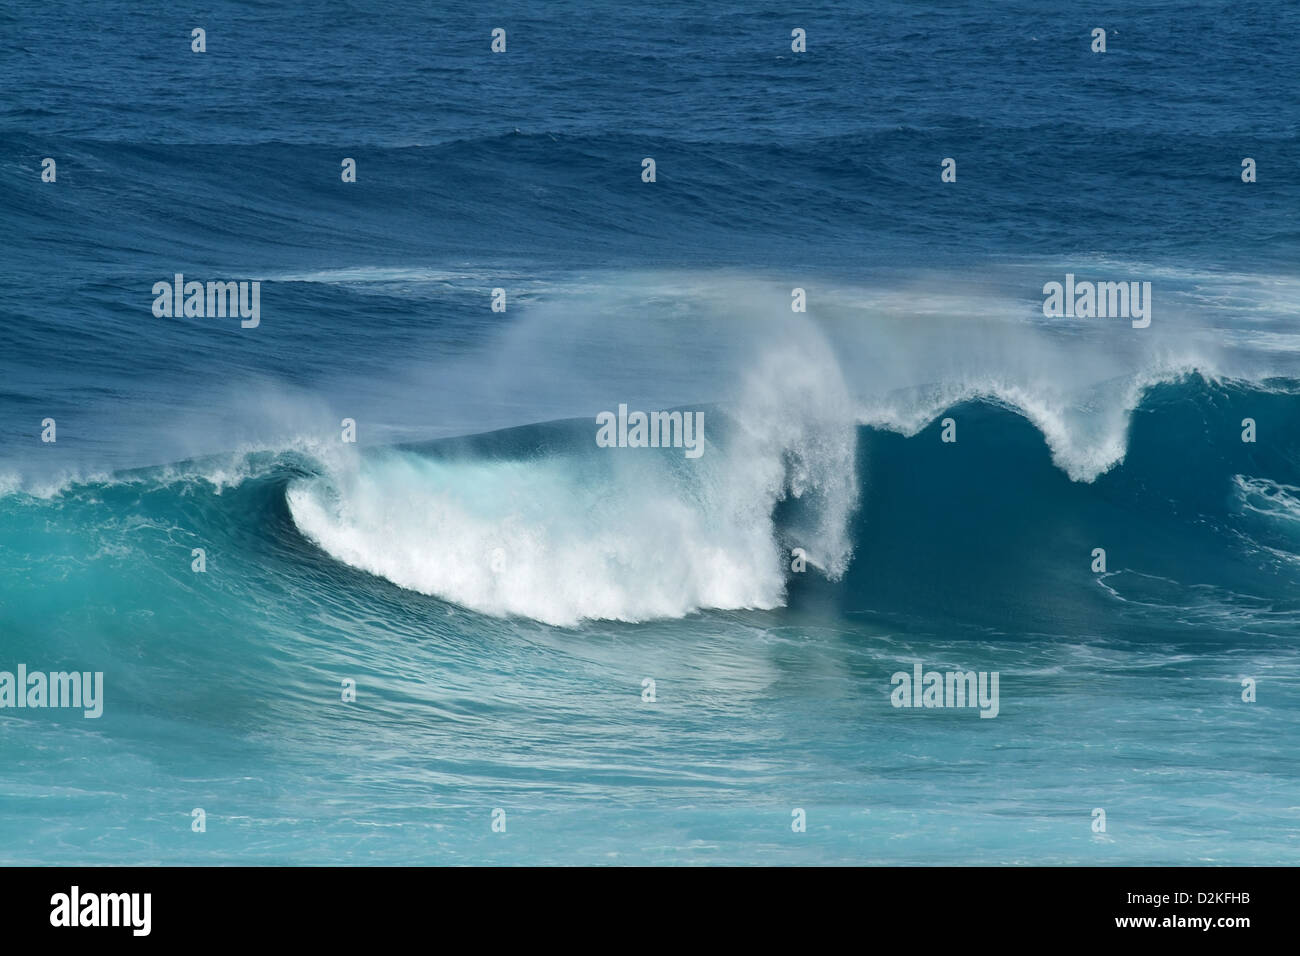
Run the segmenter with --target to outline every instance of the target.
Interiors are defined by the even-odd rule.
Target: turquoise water
[[[1104,58],[1087,50],[1092,20],[1049,5],[816,4],[805,11],[518,4],[497,14],[349,3],[300,14],[220,3],[198,21],[113,2],[96,15],[0,14],[0,203],[12,238],[0,285],[0,670],[103,672],[104,711],[0,708],[0,861],[7,863],[887,863],[1288,864],[1300,860],[1300,586],[1300,286],[1297,246],[1295,7],[1149,4],[1096,14],[1112,31]],[[1043,284],[1066,277],[1153,283],[1152,325],[1044,317]],[[261,321],[153,316],[153,284],[179,272],[198,280],[260,280]],[[620,407],[702,413],[705,450],[598,447],[596,416]],[[892,676],[922,670],[998,673],[998,710],[894,707]],[[1217,27],[1214,72],[1203,64],[1205,24]],[[506,55],[487,50],[497,19],[510,31]],[[790,53],[791,27],[808,29],[809,53]],[[208,53],[188,52],[192,26],[207,28]],[[942,157],[958,158],[958,182],[939,182]],[[1240,182],[1241,157],[1258,160],[1259,182]],[[339,181],[342,157],[357,158],[357,183]],[[57,182],[40,182],[42,157],[58,158]],[[643,157],[657,158],[658,182],[640,182]]]

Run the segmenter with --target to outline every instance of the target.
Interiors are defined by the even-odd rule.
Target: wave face
[[[1299,577],[1289,490],[1300,463],[1300,399],[1291,380],[1261,385],[1213,381],[1192,374],[1145,390],[1124,431],[1127,441],[1119,462],[1092,480],[1071,480],[1028,412],[1012,412],[1000,401],[966,403],[945,412],[956,421],[958,442],[944,446],[937,422],[905,440],[887,433],[872,436],[865,482],[876,494],[868,496],[854,529],[858,562],[846,581],[850,607],[884,609],[1029,633],[1051,631],[1103,634],[1176,634],[1186,626],[1178,609],[1195,604],[1205,614],[1203,597],[1213,591],[1221,614],[1219,628],[1295,635]],[[1245,420],[1270,423],[1268,440],[1242,441]],[[1093,569],[1098,547],[1105,550],[1106,569]],[[1256,616],[1251,607],[1268,607],[1268,615]]]
[[[994,626],[1022,631],[1171,632],[1187,625],[1180,612],[1208,615],[1217,600],[1222,628],[1300,637],[1300,382],[1218,382],[1191,375],[1148,389],[1133,412],[1123,462],[1090,481],[1070,479],[1029,414],[995,398],[960,402],[914,433],[853,423],[848,395],[820,369],[799,378],[756,369],[749,406],[704,408],[705,453],[691,460],[678,448],[597,448],[594,422],[570,420],[429,443],[328,452],[316,446],[200,461],[0,497],[0,530],[9,544],[12,575],[27,567],[30,606],[8,601],[13,619],[37,617],[44,589],[107,558],[143,564],[133,593],[151,589],[150,575],[184,580],[184,560],[163,572],[156,545],[183,553],[187,542],[220,542],[225,554],[254,542],[302,558],[336,583],[344,566],[477,613],[572,628],[586,622],[672,620],[706,610],[774,609],[831,599],[838,615],[867,613],[957,627]],[[791,569],[796,547],[806,556],[808,574]],[[1255,421],[1256,442],[1242,441],[1242,422]],[[1106,568],[1093,568],[1095,547],[1106,550]],[[956,424],[956,442],[941,439],[947,420]]]
[[[776,407],[785,409],[787,428],[752,431],[717,408],[704,413],[717,430],[697,463],[675,449],[605,449],[594,447],[594,424],[571,421],[417,449],[379,449],[339,468],[291,481],[285,493],[297,529],[332,557],[409,589],[489,614],[520,616],[572,627],[584,619],[634,621],[679,617],[703,609],[775,608],[786,604],[795,547],[836,590],[843,607],[1049,628],[1074,614],[1076,626],[1105,627],[1111,598],[1138,600],[1147,581],[1187,581],[1295,609],[1300,511],[1300,393],[1283,381],[1264,387],[1186,376],[1146,391],[1124,432],[1132,434],[1121,465],[1090,481],[1070,480],[1034,423],[1036,416],[995,397],[958,403],[908,437],[881,427],[859,429],[840,418],[811,419],[782,393],[750,421],[772,424]],[[1268,441],[1243,442],[1241,421],[1267,422]],[[1109,568],[1099,576],[1090,570],[1097,547],[1107,551]],[[959,440],[945,444],[941,420],[955,421]],[[1200,450],[1189,462],[1180,452],[1190,446]]]
[[[279,544],[327,569],[333,562],[481,614],[572,628],[586,621],[674,620],[703,610],[774,609],[830,593],[843,613],[919,614],[956,625],[1000,621],[1029,632],[1061,626],[1117,628],[1113,600],[1142,600],[1144,582],[1161,581],[1165,596],[1204,588],[1271,605],[1275,627],[1296,611],[1300,549],[1300,383],[1216,381],[1192,374],[1148,388],[1132,411],[1122,462],[1089,480],[1071,478],[1030,414],[995,396],[959,402],[914,431],[854,424],[855,406],[825,365],[800,377],[756,368],[747,406],[704,406],[705,452],[691,460],[678,448],[598,448],[595,421],[567,420],[419,444],[342,450],[303,443],[292,449],[196,461],[0,497],[7,534],[30,545],[35,526],[65,526],[67,535],[89,537],[77,552],[91,551],[123,522],[117,512],[125,502],[150,503],[159,529],[187,527],[186,538],[241,540],[266,525],[289,537]],[[791,570],[796,547],[806,556],[808,576]],[[1097,547],[1107,550],[1107,570],[1091,570]],[[1255,421],[1256,441],[1242,441],[1243,420]],[[957,441],[943,442],[944,421],[955,423]]]

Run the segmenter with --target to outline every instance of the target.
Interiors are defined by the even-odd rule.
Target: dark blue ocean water
[[[7,671],[102,671],[104,714],[0,706],[0,862],[11,863],[1294,863],[1300,860],[1300,112],[1300,9],[1293,3],[611,4],[224,3],[189,9],[106,1],[0,9],[0,661],[0,705]],[[704,450],[598,447],[596,416],[620,408],[703,413]],[[922,670],[998,673],[998,713],[892,705],[893,674]],[[1078,280],[1150,283],[1150,321],[1044,316],[1044,285]],[[260,319],[154,315],[155,282],[260,281]]]

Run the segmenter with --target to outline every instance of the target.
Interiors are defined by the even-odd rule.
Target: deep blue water
[[[1294,863],[1300,861],[1300,248],[1300,7],[1286,3],[652,4],[210,3],[202,12],[107,1],[0,9],[0,567],[0,705],[6,670],[104,672],[103,713],[0,707],[0,863]],[[1044,284],[1066,278],[1151,284],[1151,322],[1043,316]],[[596,416],[619,407],[703,413],[704,450],[598,447]],[[891,676],[923,670],[999,673],[999,710],[893,707]],[[154,283],[259,280],[260,319],[154,316]],[[1092,28],[1107,29],[1105,54],[1090,51]]]

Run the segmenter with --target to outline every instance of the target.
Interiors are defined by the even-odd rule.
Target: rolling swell
[[[1282,382],[1260,387],[1188,377],[1151,388],[1133,415],[1125,460],[1090,482],[1072,480],[1054,464],[1041,433],[1021,414],[999,402],[971,400],[945,412],[959,423],[959,442],[943,444],[938,420],[912,437],[876,428],[859,428],[851,458],[860,495],[851,507],[829,507],[825,497],[793,492],[788,475],[761,487],[703,481],[667,454],[656,468],[605,468],[585,423],[511,430],[507,457],[388,457],[362,485],[363,513],[378,529],[370,542],[360,515],[330,519],[316,478],[289,488],[291,509],[300,529],[335,556],[419,590],[490,613],[520,614],[563,625],[594,617],[639,620],[714,608],[813,606],[826,597],[843,612],[868,612],[945,622],[949,627],[1003,627],[1043,633],[1142,635],[1200,622],[1206,634],[1259,624],[1291,634],[1300,622],[1293,589],[1300,570],[1295,534],[1300,398]],[[450,535],[420,530],[396,564],[392,518],[382,502],[389,493],[402,511],[413,501],[438,510],[454,499],[464,520]],[[789,550],[800,546],[823,567],[826,549],[818,530],[843,521],[851,559],[829,574],[791,574]],[[1241,442],[1241,421],[1250,416],[1268,430],[1256,443]],[[525,446],[542,459],[513,471]],[[1093,573],[1094,548],[1106,549],[1106,570]],[[498,548],[507,556],[502,571],[492,571],[491,555]],[[635,554],[603,546],[604,532]],[[725,456],[725,439],[701,461]],[[817,466],[843,467],[842,457]]]
[[[813,608],[828,600],[841,611],[1037,633],[1149,633],[1200,622],[1208,634],[1268,621],[1271,633],[1300,633],[1295,584],[1300,577],[1300,399],[1294,382],[1218,382],[1192,375],[1148,389],[1131,418],[1124,460],[1090,482],[1071,480],[1054,462],[1042,435],[1023,414],[999,401],[971,399],[944,412],[957,422],[958,442],[943,443],[938,418],[913,436],[865,425],[844,431],[811,418],[798,421],[773,443],[713,408],[708,451],[694,462],[675,449],[595,449],[589,422],[565,421],[417,445],[367,449],[353,458],[300,451],[246,456],[238,470],[209,461],[124,473],[104,482],[78,482],[41,497],[16,492],[0,497],[0,531],[9,560],[35,580],[101,572],[96,588],[140,594],[190,585],[189,548],[205,546],[213,562],[263,568],[256,579],[271,588],[277,574],[300,577],[305,586],[384,594],[392,585],[494,616],[518,616],[570,627],[587,619],[650,620],[714,609]],[[799,546],[810,555],[809,574],[790,572],[790,551]],[[1257,442],[1241,441],[1244,417],[1257,423]],[[1107,570],[1093,573],[1093,548],[1106,549]]]
[[[1104,158],[1067,138],[1068,128],[1055,123],[997,125],[944,116],[945,132],[908,125],[810,137],[764,137],[718,142],[616,129],[599,132],[500,128],[438,143],[376,143],[357,148],[363,172],[347,191],[338,188],[339,147],[332,142],[157,143],[57,136],[65,192],[21,186],[38,178],[33,158],[52,150],[50,139],[22,133],[4,136],[9,176],[0,179],[0,201],[34,241],[9,253],[13,261],[37,270],[54,249],[79,266],[68,273],[166,273],[180,264],[262,272],[333,262],[369,262],[381,246],[389,262],[553,262],[556,247],[570,251],[564,264],[688,264],[706,256],[715,265],[856,269],[874,259],[945,265],[998,250],[1022,256],[1078,255],[1105,228],[1123,228],[1133,257],[1152,261],[1174,257],[1262,271],[1288,270],[1287,244],[1297,236],[1284,202],[1255,205],[1235,195],[1205,192],[1218,175],[1217,139],[1190,133],[1150,133],[1139,142],[1117,137]],[[956,135],[968,157],[961,198],[937,195],[916,164],[946,150]],[[1095,195],[1134,186],[1135,176],[1151,180],[1147,206],[1097,205]],[[1292,131],[1265,138],[1256,151],[1280,163],[1298,147]],[[1054,173],[1083,164],[1091,167],[1087,180],[1071,193],[1054,189]],[[1174,153],[1195,164],[1172,182],[1161,174],[1160,158]],[[652,189],[639,181],[644,156],[655,157],[659,172]],[[108,238],[126,229],[134,242],[119,250]],[[75,233],[50,227],[59,222],[76,223]],[[1282,193],[1296,187],[1280,182],[1267,187]],[[508,213],[511,229],[503,235],[499,224]]]

